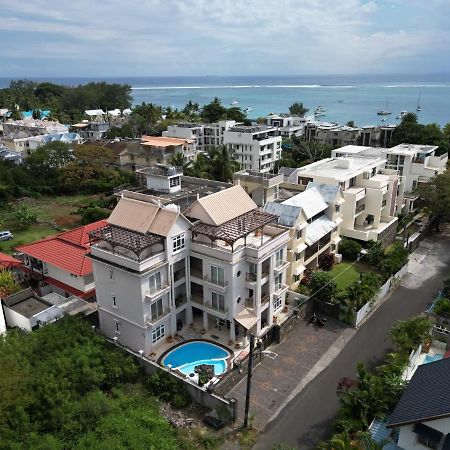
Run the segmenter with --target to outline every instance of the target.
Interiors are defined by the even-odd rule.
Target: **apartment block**
[[[284,308],[287,289],[286,279],[288,230],[277,225],[278,217],[260,210],[240,186],[235,186],[198,199],[182,214],[176,205],[162,205],[152,196],[124,191],[118,204],[103,228],[91,233],[93,244],[91,248],[101,329],[107,336],[136,351],[151,354],[161,345],[164,339],[194,324],[201,327],[205,332],[220,323],[227,327],[230,341],[245,344],[249,332],[263,333],[273,324],[274,316]]]
[[[280,186],[284,181],[283,175],[264,172],[258,172],[250,170],[241,170],[233,174],[233,180],[235,185],[239,184],[259,207],[263,207],[268,202],[277,201],[279,197],[279,192]]]
[[[240,164],[242,169],[246,169],[261,172],[269,172],[273,170],[275,161],[281,159],[281,144],[282,138],[278,134],[277,127],[261,126],[234,126],[224,132],[224,143],[233,153],[236,159]]]

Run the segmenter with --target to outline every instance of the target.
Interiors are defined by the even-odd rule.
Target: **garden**
[[[368,250],[362,252],[362,246],[357,241],[344,237],[339,246],[339,252],[343,257],[343,261],[338,264],[334,264],[334,254],[326,254],[319,262],[319,270],[315,271],[307,270],[297,291],[302,294],[310,296],[316,300],[334,306],[333,310],[337,311],[339,319],[354,326],[357,311],[369,302],[374,301],[381,287],[389,278],[400,270],[408,262],[408,251],[399,243],[394,243],[384,249],[380,242],[369,241],[367,244]]]

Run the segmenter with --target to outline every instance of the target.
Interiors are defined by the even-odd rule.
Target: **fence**
[[[424,238],[430,234],[434,226],[435,226],[436,220],[435,218],[429,220],[427,224],[422,227],[418,233],[414,233],[408,240],[407,244],[405,246],[407,245],[410,252],[411,252],[418,248],[418,247],[420,243]]]
[[[354,326],[356,328],[369,316],[374,309],[382,303],[386,299],[386,295],[399,283],[401,279],[408,271],[408,263],[395,274],[388,279],[381,287],[374,299],[366,303],[362,308],[357,311]]]
[[[119,347],[133,356],[138,363],[142,366],[147,374],[153,374],[159,370],[166,372],[166,374],[175,378],[182,383],[193,400],[198,403],[208,408],[215,409],[217,411],[226,410],[232,422],[237,421],[237,401],[234,399],[227,399],[213,392],[211,392],[204,388],[192,383],[178,374],[163,367],[141,355],[125,347]],[[114,345],[112,341],[108,339],[111,344]]]

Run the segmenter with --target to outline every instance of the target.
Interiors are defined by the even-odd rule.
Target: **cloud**
[[[443,17],[450,19],[444,0],[429,0],[432,8],[424,21],[423,3],[417,0],[321,0],[280,0],[273,2],[261,0],[138,0],[129,4],[116,0],[107,0],[103,2],[61,0],[50,6],[47,1],[15,2],[0,0],[1,19],[0,24],[0,39],[11,44],[0,47],[0,54],[7,71],[20,66],[26,75],[97,75],[158,75],[283,74],[325,72],[332,73],[405,70],[415,66],[419,60],[428,63],[435,61],[437,70],[450,69],[450,62],[439,57],[450,50],[450,41]]]

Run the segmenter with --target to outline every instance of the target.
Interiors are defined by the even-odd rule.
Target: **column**
[[[269,266],[269,294],[270,292],[268,311],[268,324],[270,327],[273,323],[273,295],[275,286],[274,285],[274,255],[270,255]]]
[[[203,311],[203,328],[206,332],[208,329],[208,313],[205,311]]]
[[[230,335],[229,339],[234,342],[235,340],[235,323],[233,319],[230,322]]]

